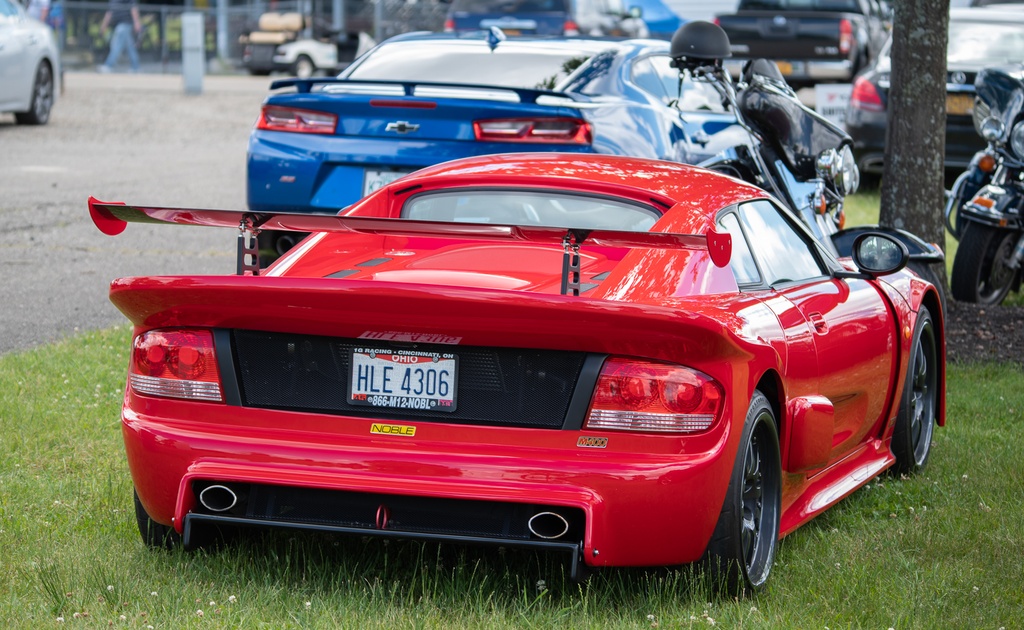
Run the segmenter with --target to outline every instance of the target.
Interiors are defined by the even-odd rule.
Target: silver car
[[[13,112],[18,123],[25,124],[44,124],[48,122],[57,94],[55,78],[60,76],[60,58],[55,35],[49,26],[28,16],[23,8],[13,0],[0,0],[0,112]]]

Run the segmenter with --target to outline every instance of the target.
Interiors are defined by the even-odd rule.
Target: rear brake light
[[[885,108],[880,95],[875,85],[865,78],[861,77],[855,81],[850,99],[850,106],[854,108],[872,112],[884,112]]]
[[[138,336],[134,341],[129,376],[130,387],[138,393],[156,396],[219,402],[223,401],[212,333],[208,330],[173,329],[169,330],[153,330]]]
[[[596,429],[667,433],[687,433],[708,430],[721,411],[724,396],[722,387],[709,376],[699,371],[674,364],[618,358],[612,358],[605,362],[598,380],[584,427],[592,430]]]
[[[476,121],[472,124],[477,141],[550,143],[569,144],[592,144],[592,129],[589,123],[581,119],[569,118],[540,118],[536,119],[500,119]]]
[[[839,49],[842,54],[848,54],[852,49],[854,41],[851,21],[847,19],[842,19],[840,22],[840,28]]]
[[[301,133],[324,134],[334,134],[337,124],[337,116],[332,114],[308,110],[269,105],[264,106],[257,124],[258,129]]]
[[[455,23],[453,19],[450,18],[445,20],[443,27],[443,32],[455,32]]]
[[[579,28],[578,24],[571,20],[566,20],[563,25],[563,34],[566,36],[576,36],[580,34]]]

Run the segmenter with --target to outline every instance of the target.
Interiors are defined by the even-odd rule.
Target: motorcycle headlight
[[[859,169],[851,149],[848,144],[841,149],[840,156],[839,174],[836,181],[837,186],[847,195],[854,193],[859,188],[860,176]]]
[[[1013,126],[1010,137],[1010,146],[1017,158],[1024,160],[1024,119]]]
[[[838,152],[833,149],[827,149],[819,154],[816,160],[815,166],[818,176],[829,181],[835,181],[840,172],[840,157]]]
[[[980,131],[980,135],[988,142],[997,142],[1004,138],[1005,132],[1005,125],[1001,120],[991,115],[983,121]]]
[[[818,176],[835,185],[836,189],[845,196],[855,192],[859,184],[860,177],[859,170],[851,149],[848,145],[843,147],[839,152],[834,149],[828,149],[819,154],[815,165]]]

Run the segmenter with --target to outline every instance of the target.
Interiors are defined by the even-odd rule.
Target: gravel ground
[[[982,307],[977,305],[949,300],[947,306],[947,319],[949,323],[946,336],[948,360],[954,362],[995,361],[1013,362],[1024,366],[1024,306],[1012,306]]]
[[[0,114],[0,245],[5,254],[0,261],[0,354],[32,347],[86,329],[97,329],[126,321],[107,299],[109,280],[125,275],[233,273],[236,231],[132,224],[121,236],[110,238],[97,231],[88,217],[87,198],[143,205],[180,206],[245,209],[245,157],[248,134],[270,85],[268,79],[243,76],[207,76],[202,95],[186,95],[179,75],[69,73],[49,124],[41,127],[17,126],[11,114]]]
[[[236,231],[134,224],[115,239],[98,233],[88,217],[87,197],[145,205],[245,209],[245,153],[248,134],[270,85],[268,79],[243,76],[206,76],[201,96],[185,95],[180,75],[119,74],[104,75],[84,72],[67,74],[65,90],[47,127],[15,126],[12,114],[0,114],[0,222],[0,245],[6,254],[0,261],[0,354],[30,348],[82,330],[106,327],[126,321],[106,298],[110,280],[119,276],[161,274],[221,274],[234,272]],[[979,308],[950,301],[947,340],[950,361],[997,359],[1024,363],[1024,307]]]

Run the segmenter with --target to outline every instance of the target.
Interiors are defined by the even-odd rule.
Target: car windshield
[[[499,46],[493,51],[479,41],[453,41],[442,44],[425,46],[411,45],[384,45],[376,50],[344,76],[350,79],[418,82],[423,81],[460,84],[476,84],[515,88],[552,89],[590,57],[584,50],[565,47],[519,47]]]
[[[559,12],[564,13],[568,11],[568,0],[455,0],[452,5],[452,11],[479,14],[497,13],[508,14]]]
[[[401,216],[406,219],[444,222],[481,223],[634,231],[648,231],[661,216],[652,208],[622,200],[592,195],[557,192],[546,190],[493,190],[475,189],[462,191],[445,191],[421,194],[411,198],[404,204]]]
[[[950,22],[947,62],[951,64],[985,65],[1024,61],[1024,25],[1016,23]]]
[[[858,0],[745,0],[739,3],[739,10],[792,10],[842,12],[862,13]]]

